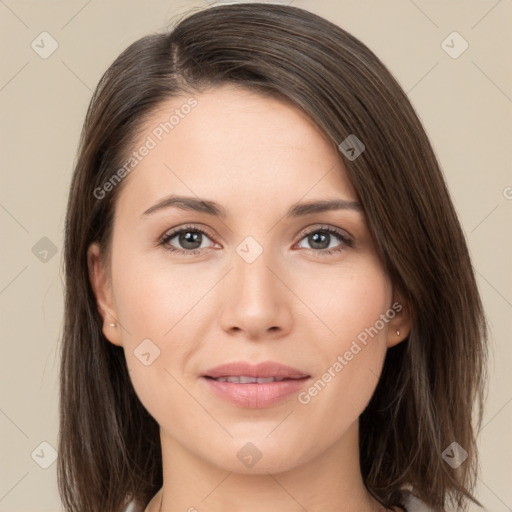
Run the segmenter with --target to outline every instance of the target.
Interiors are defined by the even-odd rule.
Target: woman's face
[[[242,89],[224,86],[199,94],[171,99],[150,117],[135,147],[137,163],[127,175],[116,204],[110,264],[111,282],[99,262],[96,244],[89,251],[91,278],[104,319],[103,333],[113,343],[123,347],[133,385],[141,402],[160,425],[163,441],[227,471],[244,472],[284,471],[313,459],[357,429],[357,421],[376,387],[387,348],[407,336],[404,313],[374,248],[358,199],[335,148],[295,106]],[[215,381],[206,374],[276,377],[293,377],[279,382],[241,383]],[[340,200],[340,208],[324,209],[297,205]],[[217,372],[210,371],[223,364],[241,362],[250,365]],[[297,369],[291,374],[276,366],[254,366],[269,361]],[[191,207],[202,200],[215,204],[224,216],[209,207]],[[190,202],[169,203],[171,196],[186,196]]]

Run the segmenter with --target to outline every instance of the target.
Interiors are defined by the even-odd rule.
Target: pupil
[[[318,232],[311,235],[310,236],[310,242],[313,247],[322,249],[323,248],[327,248],[329,244],[328,239],[329,235],[323,232]],[[315,247],[315,244],[319,244],[322,246],[320,247]]]
[[[197,232],[194,232],[189,231],[181,233],[180,238],[180,242],[183,246],[184,243],[184,248],[187,249],[193,249],[198,248],[201,244],[199,239],[201,234]],[[188,244],[197,244],[198,242],[198,247],[190,247],[186,245]]]

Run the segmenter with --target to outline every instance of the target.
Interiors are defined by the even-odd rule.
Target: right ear
[[[89,278],[96,300],[97,306],[103,321],[102,332],[109,341],[115,345],[122,346],[120,327],[117,314],[113,302],[112,284],[109,275],[102,262],[101,256],[101,251],[98,243],[92,243],[88,249],[87,256],[89,274]],[[112,327],[110,324],[116,324]]]

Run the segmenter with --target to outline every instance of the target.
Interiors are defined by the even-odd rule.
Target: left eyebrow
[[[332,200],[326,200],[303,203],[297,203],[290,208],[286,215],[287,218],[303,216],[310,214],[336,210],[344,210],[348,209],[356,211],[362,214],[363,213],[363,209],[360,203],[356,201],[350,201],[339,199]]]
[[[223,218],[227,218],[227,212],[221,205],[213,201],[196,197],[171,195],[163,199],[143,212],[142,217],[163,209],[174,207],[190,211],[195,211]],[[362,213],[363,209],[360,203],[356,201],[349,201],[341,199],[335,199],[301,203],[297,203],[291,206],[285,216],[287,218],[304,216],[310,214],[336,210],[353,210]]]

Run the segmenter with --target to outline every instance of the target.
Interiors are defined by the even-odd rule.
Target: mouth
[[[201,377],[207,382],[209,390],[219,397],[238,407],[251,408],[258,408],[269,407],[300,391],[311,376],[295,368],[275,362],[265,362],[254,366],[244,362],[233,362],[206,371]]]

